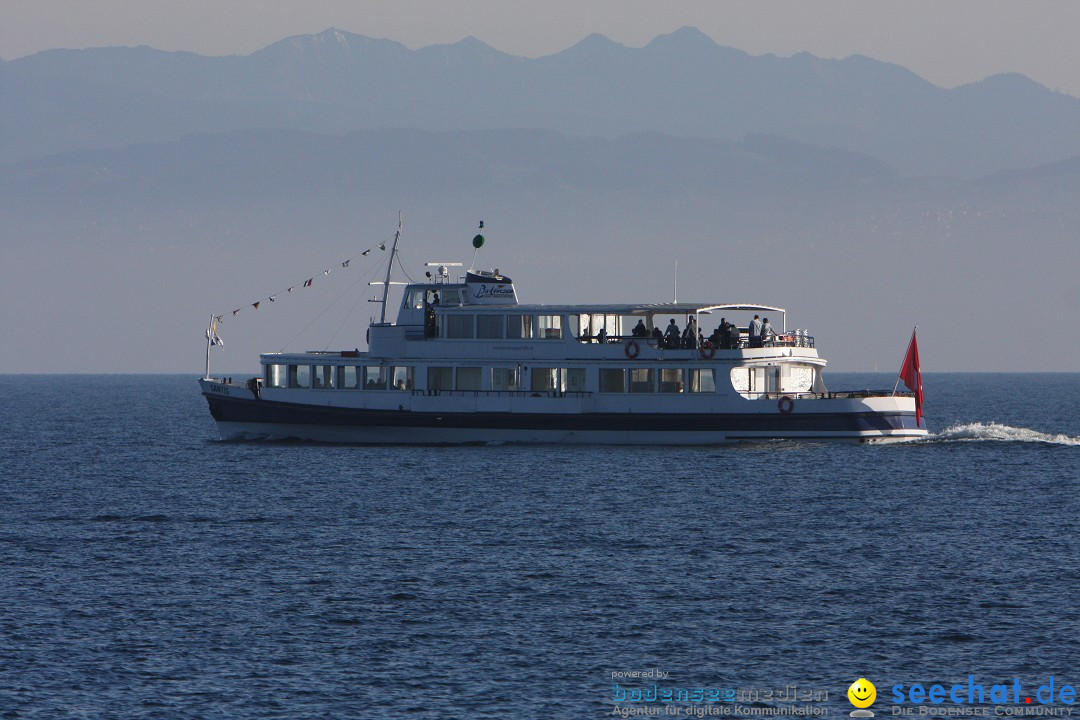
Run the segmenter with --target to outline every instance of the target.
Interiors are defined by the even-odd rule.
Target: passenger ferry
[[[498,270],[459,272],[460,263],[428,263],[427,281],[405,284],[395,322],[386,321],[393,268],[401,234],[399,226],[382,283],[381,318],[368,326],[366,353],[358,350],[261,354],[261,375],[245,381],[210,377],[208,330],[207,371],[199,383],[223,439],[279,439],[358,444],[459,444],[542,443],[695,445],[784,439],[880,442],[912,440],[926,436],[912,393],[828,390],[823,375],[826,361],[818,355],[814,336],[801,329],[787,330],[785,309],[758,304],[688,303],[569,305],[519,304],[513,280]],[[706,329],[739,317],[745,324],[751,315],[779,318],[776,331],[751,337],[751,326],[730,322],[711,335]]]

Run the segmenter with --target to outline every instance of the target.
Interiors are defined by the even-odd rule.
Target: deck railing
[[[416,389],[411,391],[414,396],[485,397],[535,397],[588,397],[594,394],[590,391],[565,391],[547,390],[543,391],[517,390],[460,390]]]
[[[729,346],[722,344],[712,346],[719,350],[732,349],[742,349],[768,347],[796,347],[815,348],[815,338],[801,331],[776,335],[767,340],[763,340],[758,344],[751,344],[749,336],[744,333],[734,345]],[[687,346],[680,341],[677,345],[664,339],[648,336],[620,335],[616,336],[603,336],[603,344],[619,344],[633,340],[645,346],[664,350],[697,349],[697,345]],[[589,344],[601,343],[599,339],[595,336],[581,336],[575,339],[582,343]]]
[[[914,397],[914,393],[888,390],[866,390],[830,391],[822,393],[801,391],[797,392],[780,392],[740,393],[746,395],[753,395],[755,399],[766,399],[779,400],[785,397],[796,399],[851,399],[894,396],[899,397]]]

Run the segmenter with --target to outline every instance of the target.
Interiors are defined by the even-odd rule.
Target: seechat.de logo
[[[876,698],[876,688],[872,683],[864,678],[858,678],[849,688],[847,693],[849,701],[857,710],[850,713],[850,717],[874,717],[874,713],[866,708],[870,707],[874,702]]]

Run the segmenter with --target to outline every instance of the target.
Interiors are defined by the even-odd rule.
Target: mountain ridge
[[[283,128],[336,133],[397,126],[434,130],[536,128],[576,135],[612,137],[642,131],[736,141],[756,132],[871,155],[909,175],[939,175],[971,178],[1005,170],[1032,167],[1080,154],[1080,99],[1050,90],[1025,77],[1007,72],[952,89],[942,89],[900,66],[859,55],[827,60],[805,53],[756,56],[718,44],[696,28],[684,27],[632,49],[596,33],[559,52],[533,59],[503,53],[475,38],[412,50],[394,40],[372,38],[331,27],[317,34],[288,36],[248,55],[203,56],[183,51],[164,52],[146,46],[44,51],[0,64],[0,87],[11,100],[0,107],[0,120],[10,140],[0,147],[0,163],[76,150],[178,138],[186,134],[250,128]]]

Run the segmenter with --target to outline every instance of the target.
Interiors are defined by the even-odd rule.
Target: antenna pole
[[[212,313],[210,317],[211,318],[206,333],[206,358],[204,380],[210,380],[210,353],[212,342],[212,331],[214,320],[214,316]]]
[[[397,250],[398,244],[402,230],[402,214],[399,210],[399,222],[392,247],[390,256],[384,281],[384,291],[381,303],[382,306],[380,320],[380,324],[385,324],[386,310],[387,301],[392,269]]]
[[[676,259],[674,264],[673,283],[673,303],[677,303],[677,270],[678,262]]]

